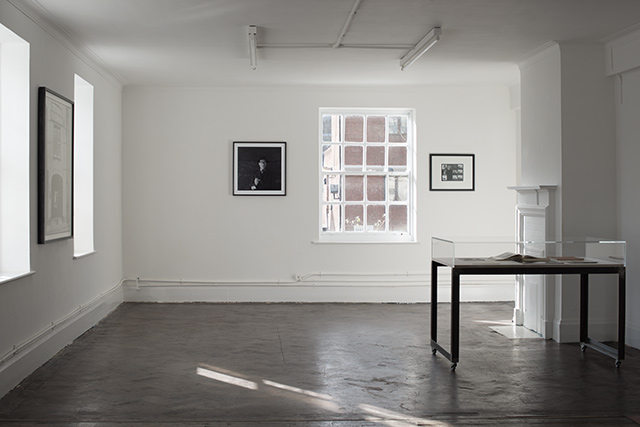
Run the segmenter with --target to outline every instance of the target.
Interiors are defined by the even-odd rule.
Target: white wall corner
[[[510,106],[511,110],[516,110],[521,108],[521,87],[519,82],[509,86]]]
[[[529,67],[550,56],[555,55],[560,53],[560,47],[558,43],[554,41],[550,41],[525,55],[516,61],[518,66],[521,71]]]
[[[123,301],[122,285],[119,284],[94,300],[70,314],[24,342],[5,355],[0,355],[0,398],[17,386],[30,374],[49,360],[60,351],[118,307]]]

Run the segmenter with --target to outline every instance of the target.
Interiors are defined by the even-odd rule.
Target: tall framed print
[[[263,195],[286,195],[286,142],[245,142],[235,141],[233,145],[233,196],[246,195],[250,196]]]
[[[430,191],[475,191],[475,154],[430,154]]]
[[[45,87],[40,87],[38,95],[38,243],[46,243],[73,237],[73,136],[74,102]]]

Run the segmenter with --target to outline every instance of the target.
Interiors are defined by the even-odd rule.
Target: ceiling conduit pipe
[[[333,45],[332,47],[334,48],[338,48],[342,45],[342,41],[354,17],[361,2],[361,0],[356,0],[356,1],[352,9],[342,30],[337,40]]]

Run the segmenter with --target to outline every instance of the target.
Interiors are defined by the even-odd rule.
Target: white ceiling
[[[518,81],[518,61],[537,48],[551,41],[574,43],[592,43],[640,24],[640,0],[362,0],[343,40],[343,44],[414,45],[434,26],[442,26],[442,39],[406,71],[400,71],[399,60],[409,49],[295,48],[262,48],[258,50],[258,68],[252,71],[249,62],[247,26],[258,25],[258,44],[334,44],[357,0],[9,0],[34,18],[62,32],[126,84],[139,85],[355,85],[488,84],[512,84]]]

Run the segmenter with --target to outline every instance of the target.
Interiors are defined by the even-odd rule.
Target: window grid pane
[[[322,122],[323,130],[323,142],[341,142],[341,125],[342,121],[340,115],[324,115],[323,118],[323,124]]]
[[[330,205],[323,205],[322,218],[322,227],[323,231],[330,232],[340,232],[343,230],[342,223],[342,206],[337,204],[332,204]]]
[[[364,231],[364,205],[360,204],[356,205],[345,205],[345,231],[351,231],[360,232]]]
[[[389,227],[390,231],[404,232],[408,231],[408,227],[407,214],[408,210],[406,205],[390,205],[389,208]]]
[[[341,145],[335,144],[329,145],[323,145],[322,162],[322,167],[323,171],[338,171],[342,170],[342,160]]]
[[[390,116],[388,119],[389,126],[388,137],[388,141],[391,143],[407,143],[407,116]]]
[[[323,180],[323,190],[322,201],[327,202],[337,202],[341,201],[342,197],[343,190],[342,185],[341,175],[324,175]]]
[[[367,201],[379,201],[385,202],[385,176],[368,175],[366,180],[367,186]]]
[[[386,147],[382,146],[367,146],[366,155],[366,159],[367,169],[382,169],[385,165],[385,159]]]
[[[364,132],[364,117],[359,115],[351,115],[345,117],[345,142],[364,142],[363,138]]]
[[[356,168],[362,169],[363,163],[363,158],[364,146],[347,146],[344,148],[345,154],[345,167],[352,168],[358,167]]]
[[[372,143],[381,142],[385,142],[385,122],[386,124],[385,116],[367,116],[367,142]]]
[[[407,167],[407,146],[396,146],[394,147],[389,147],[389,166],[398,166]]]
[[[360,175],[346,175],[345,178],[345,201],[349,202],[358,201],[364,201],[364,177]]]
[[[367,208],[367,230],[371,232],[378,232],[385,231],[386,225],[385,219],[386,215],[385,211],[386,209],[384,205],[368,205]]]
[[[407,202],[408,200],[409,181],[407,176],[390,176],[388,180],[389,181],[388,188],[388,200],[391,202]]]

